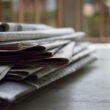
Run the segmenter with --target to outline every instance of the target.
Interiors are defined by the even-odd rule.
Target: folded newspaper
[[[96,60],[96,58],[94,55],[95,51],[92,47],[90,43],[82,42],[80,42],[83,37],[85,36],[85,32],[75,32],[75,30],[71,28],[57,28],[41,24],[28,24],[6,23],[0,23],[0,77],[0,108],[2,109],[6,107],[13,102],[19,99],[20,99],[26,95],[43,87],[67,75],[71,74],[80,69],[86,66]]]

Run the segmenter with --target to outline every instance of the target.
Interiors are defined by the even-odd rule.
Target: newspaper
[[[6,78],[4,79],[8,78],[6,79],[10,80],[8,79],[13,80],[23,80],[25,78],[30,77],[30,75],[36,74],[37,77],[40,78],[50,73],[51,72],[61,68],[63,66],[58,66],[60,67],[43,67],[45,68],[41,67],[36,67],[28,68],[30,67],[25,68],[27,67],[23,68],[13,68],[10,70],[9,71]],[[82,55],[81,54],[82,52],[86,54],[86,52],[84,52],[89,50],[87,50],[88,46],[87,48],[88,44],[86,43],[84,44],[79,44],[75,46],[73,54],[73,57],[79,56],[78,54]],[[60,49],[62,47],[58,47],[60,48],[56,48],[49,51],[53,53],[54,53]],[[77,59],[79,57],[75,58]],[[84,56],[83,54],[82,57]],[[74,60],[75,62],[75,59]]]
[[[59,79],[69,74],[71,74],[83,67],[87,65],[88,64],[89,64],[97,59],[91,56],[89,56],[87,57],[82,59],[75,63],[71,63],[71,64],[57,71],[53,72],[52,73],[47,75],[43,77],[38,80],[34,79],[35,80],[31,79],[27,80],[26,82],[31,85],[37,87],[35,88],[39,89],[53,82],[54,81]]]
[[[22,42],[24,41],[16,42],[12,42],[14,43],[10,42],[0,43],[0,52],[4,52],[2,53],[9,52],[15,52],[20,51],[18,52],[22,51],[23,53],[23,50],[31,50],[35,49],[37,53],[38,51],[38,53],[42,51],[43,51],[57,47],[62,46],[60,45],[64,45],[70,42],[69,40],[59,40],[55,41],[51,41],[39,42],[39,43],[31,41],[32,42]]]
[[[89,48],[81,52],[77,55],[77,53],[73,58],[72,56],[71,62],[76,61],[86,56],[95,52],[95,49],[91,47],[89,47]]]
[[[4,23],[0,23],[0,35],[0,104],[3,103],[2,107],[11,102],[15,101],[15,100],[23,97],[31,92],[32,92],[51,83],[52,82],[74,72],[87,65],[96,60],[97,59],[93,56],[94,50],[89,44],[85,43],[79,43],[79,39],[80,40],[85,36],[85,32],[75,32],[74,29],[70,28],[55,28],[40,24],[30,24]]]
[[[22,62],[22,64],[26,64],[24,65],[29,64],[31,65],[31,64],[39,66],[51,66],[49,65],[54,66],[58,66],[68,64],[71,58],[72,58],[73,50],[74,52],[75,42],[72,42],[68,44],[62,48],[53,56],[52,57],[40,60],[36,60],[23,62],[22,60]],[[17,64],[21,63],[21,62],[18,61],[16,64]]]
[[[77,32],[67,35],[56,36],[47,38],[40,39],[34,40],[36,39],[32,40],[27,40],[13,41],[9,41],[8,43],[16,43],[22,42],[27,43],[38,43],[47,42],[51,42],[61,40],[59,41],[63,40],[64,42],[64,40],[68,41],[66,40],[70,41],[68,40],[73,41],[78,41],[82,39],[85,35],[85,33],[83,32]],[[8,42],[1,42],[1,44],[8,44],[6,43]]]
[[[0,81],[3,79],[10,69],[11,69],[12,65],[0,65]]]
[[[13,62],[21,62],[21,63],[28,60],[28,61],[39,60],[53,56],[52,55],[52,53],[50,52],[38,53],[40,54],[33,52],[31,53],[28,54],[30,55],[25,54],[11,55],[6,55],[2,56],[1,54],[0,58],[0,62],[8,62],[6,63],[10,62],[8,63]]]
[[[18,81],[23,80],[29,76],[33,73],[34,73],[40,70],[42,68],[40,67],[36,68],[32,68],[20,69],[13,69],[9,70],[5,77],[4,78],[5,80],[9,80]]]
[[[40,43],[40,45],[44,46],[47,50],[55,48],[61,46],[65,45],[71,41],[65,40],[58,40],[56,41],[44,42]]]
[[[8,79],[13,80],[22,80],[34,73],[42,69],[42,67],[34,67],[30,68],[29,67],[25,68],[13,68],[9,70],[6,77],[4,78],[6,79],[10,80]],[[49,51],[53,53],[51,54],[55,54],[57,50],[58,52],[59,48],[56,48]]]
[[[17,82],[7,81],[5,81],[1,83],[0,86],[0,101],[2,104],[2,101],[7,104],[8,103],[15,101],[17,99],[21,98],[30,93],[33,91],[35,91],[35,87],[31,86],[28,84]]]
[[[0,31],[3,32],[7,32],[12,31],[10,32],[17,31],[33,31],[40,30],[53,29],[53,27],[43,24],[31,24],[17,23],[10,23],[4,22],[0,24]]]
[[[73,52],[75,45],[75,44],[76,43],[72,42],[63,47],[53,56],[49,58],[39,60],[37,59],[39,61],[36,61],[36,60],[32,58],[34,56],[31,56],[30,61],[29,59],[27,60],[24,56],[22,60],[20,60],[22,59],[18,57],[18,61],[17,59],[11,59],[10,62],[12,61],[12,62],[14,61],[16,66],[18,64],[23,65],[31,65],[31,64],[39,67],[48,66],[59,66],[63,65],[68,64],[72,57]],[[8,74],[9,75],[6,77],[13,78],[16,80],[20,80],[18,79],[22,78],[20,79],[25,78],[27,77],[28,73],[26,75],[26,72],[21,72],[21,74],[24,73],[24,75],[20,75],[20,73],[19,75],[20,71],[18,71],[18,74],[16,70],[14,71],[9,71]],[[7,64],[8,62],[9,64],[9,57],[7,60],[5,57],[5,60],[3,59],[4,62],[6,59],[6,61],[8,60]],[[33,70],[31,70],[31,72],[29,74],[32,74],[33,72]],[[57,50],[52,51],[54,52]],[[9,77],[10,74],[11,77]],[[1,61],[2,63],[2,58]],[[36,68],[35,69],[36,71]]]
[[[58,52],[52,57],[41,60],[40,60],[41,54],[39,58],[39,59],[42,63],[40,64],[39,65],[39,61],[34,64],[33,62],[35,62],[35,58],[34,61],[33,60],[32,64],[39,66],[38,68],[30,68],[29,70],[29,67],[26,71],[26,69],[22,69],[18,68],[19,69],[13,69],[8,72],[6,79],[11,79],[20,80],[25,78],[31,74],[33,74],[34,71],[35,73],[35,69],[37,72],[37,69],[38,71],[40,66],[41,70],[43,65],[48,66],[49,64],[49,63],[53,65],[57,65],[57,62],[59,65],[59,61],[60,63],[60,65],[65,62],[65,60],[69,61],[71,59],[73,52],[73,51],[75,44],[76,43],[72,42],[63,47],[59,50],[59,48],[57,48],[49,51],[52,52],[53,52],[53,55],[57,50]],[[15,59],[13,59],[16,63],[16,61],[19,62],[20,62],[21,58],[17,57],[20,59],[16,60],[16,56]],[[22,62],[26,59],[26,62],[29,62],[29,58],[28,61],[25,57],[27,56],[25,56],[21,62]],[[30,57],[34,57],[31,55],[29,56],[31,61],[32,60],[34,59]],[[61,59],[62,62],[60,62],[60,59]],[[10,58],[6,59],[9,60],[9,59]],[[10,62],[12,60],[11,58]],[[22,64],[24,63],[20,63]]]
[[[92,51],[96,51],[92,48],[89,48],[84,50],[80,52],[77,51],[81,51],[80,50],[76,50],[72,57],[72,58],[69,64],[70,64],[77,61],[77,60],[81,60],[79,59],[83,58],[88,55],[92,53],[94,52]],[[61,68],[65,66],[60,66],[58,67],[52,67],[54,68],[50,67],[45,67],[38,71],[33,74],[35,76],[39,79],[40,78],[48,74],[49,74],[54,71],[61,69]],[[77,55],[76,53],[77,52]]]
[[[7,78],[8,79],[10,75],[10,79],[16,80],[15,76],[16,77],[17,77],[19,78],[16,78],[20,80],[30,76],[31,75],[36,73],[36,76],[38,73],[38,78],[39,78],[49,73],[49,71],[52,71],[57,69],[61,67],[63,66],[58,67],[54,68],[56,67],[51,68],[53,67],[46,67],[48,68],[44,67],[45,68],[41,67],[33,67],[29,68],[29,67],[20,68],[16,67],[18,68],[13,68],[10,70],[9,70]],[[73,56],[75,61],[75,59],[78,59],[74,57],[79,56],[79,54],[83,56],[81,57],[85,56],[81,54],[84,53],[86,54],[86,52],[90,52],[91,50],[90,48],[88,51],[88,48],[89,44],[87,43],[80,43],[76,45],[74,49],[74,50],[72,58]],[[57,48],[54,49],[48,51],[53,53],[51,54],[55,54],[61,47]],[[14,77],[13,79],[13,75],[14,73]]]
[[[24,42],[21,42],[17,43],[6,43],[0,44],[0,53],[3,52],[1,53],[10,52],[16,52],[20,51],[27,50],[35,48],[37,50],[41,50],[42,51],[46,49],[44,46],[38,45],[38,43],[28,43]]]
[[[76,43],[76,45],[74,49],[73,56],[72,57],[76,55],[77,54],[78,54],[83,51],[88,49],[90,45],[89,43]]]
[[[26,31],[14,32],[0,32],[0,39],[1,43],[3,41],[13,41],[22,40],[26,40],[39,39],[52,37],[64,35],[68,35],[74,33],[74,30],[71,28],[58,28],[60,29],[55,28],[57,29],[43,30],[30,31]]]
[[[20,51],[15,51],[13,53],[11,49],[11,51],[7,50],[9,51],[4,50],[6,51],[2,50],[2,52],[0,54],[0,63],[3,64],[3,63],[6,64],[22,63],[25,62],[33,62],[35,59],[35,61],[50,57],[52,56],[54,52],[52,52],[57,50],[55,49],[56,47],[59,48],[60,46],[64,46],[63,45],[68,43],[68,41],[55,41],[53,44],[53,42],[41,44],[41,45],[34,43],[33,42],[31,46],[29,45],[30,46],[26,45],[25,47],[24,43],[22,47],[20,44],[20,49],[17,49]],[[9,43],[7,46],[5,45],[8,49],[9,47],[8,48]],[[2,44],[1,48],[4,48]],[[49,50],[49,49],[54,49],[50,51]],[[17,45],[16,43],[15,45]],[[45,50],[46,49],[48,50]]]
[[[47,85],[65,76],[73,73],[83,67],[89,64],[95,60],[95,57],[89,56],[87,57],[86,57],[78,61],[79,62],[72,63],[69,65],[63,68],[59,71],[52,72],[51,74],[46,75],[46,76],[41,78],[38,80],[34,80],[28,79],[24,81],[26,82],[20,82],[6,81],[0,84],[0,99],[6,103],[6,102],[10,103],[25,96],[26,95],[31,93],[37,89],[38,89]]]
[[[43,77],[38,80],[35,80],[38,78],[31,79],[31,78],[26,80],[27,83],[31,85],[37,87],[35,88],[39,89],[53,82],[54,81],[55,81],[65,76],[76,72],[76,71],[89,64],[96,60],[97,59],[93,56],[90,56],[90,55],[86,57],[82,59],[81,59],[74,63],[72,63],[69,65],[65,67],[60,69],[60,70],[53,72],[52,73],[47,75]]]
[[[38,42],[49,41],[62,40],[72,40],[70,41],[81,40],[85,35],[85,33],[83,32],[75,32],[75,33],[67,35],[57,36],[44,39],[37,40],[35,41],[34,39],[34,42]],[[27,40],[26,42],[28,42]]]

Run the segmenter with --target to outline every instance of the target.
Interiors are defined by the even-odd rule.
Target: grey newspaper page
[[[17,31],[30,31],[43,30],[49,29],[53,29],[55,28],[44,24],[32,24],[18,23],[14,23],[2,22],[4,23],[0,23],[0,32],[8,32],[12,31],[10,32]]]
[[[74,30],[71,28],[60,28],[58,29],[43,30],[31,31],[29,31],[14,32],[0,32],[0,39],[1,43],[3,41],[13,41],[22,40],[39,39],[52,37],[57,36],[66,35],[74,33]]]

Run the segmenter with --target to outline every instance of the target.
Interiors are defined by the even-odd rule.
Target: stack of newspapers
[[[72,73],[86,66],[96,60],[96,58],[94,55],[94,47],[93,49],[89,42],[81,42],[86,33],[82,32],[75,32],[75,30],[71,28],[57,28],[49,26],[42,24],[28,24],[6,23],[2,23],[1,21],[0,26],[0,107],[4,107],[9,103],[21,98],[26,95],[43,87],[49,84],[54,81]]]

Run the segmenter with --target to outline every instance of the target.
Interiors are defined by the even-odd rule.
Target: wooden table
[[[28,98],[16,104],[13,104],[12,108],[9,110],[110,110],[110,45],[108,44],[102,45],[98,44],[100,45],[93,45],[97,47],[97,50],[98,60],[92,64],[82,69],[74,74],[72,74],[62,79],[57,81],[38,91]]]

